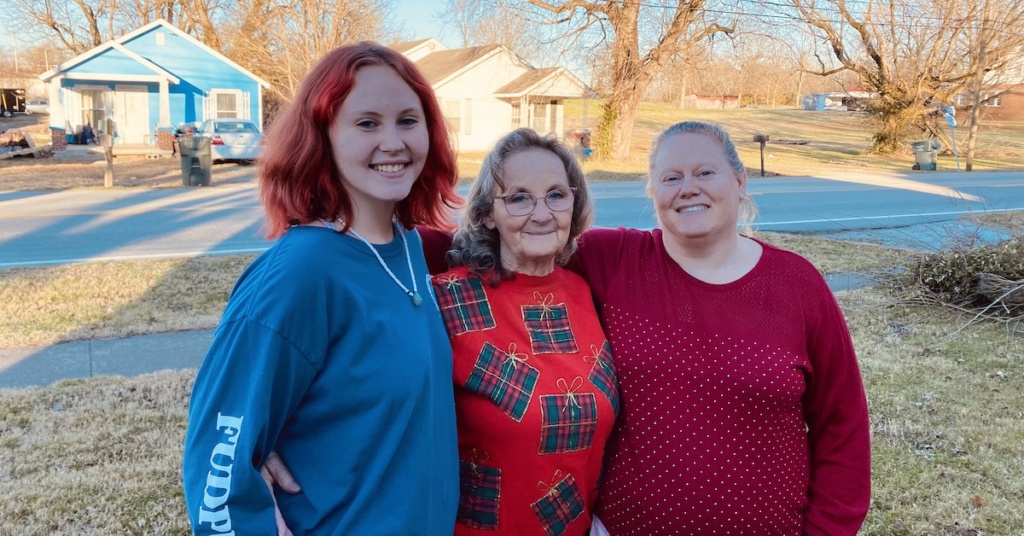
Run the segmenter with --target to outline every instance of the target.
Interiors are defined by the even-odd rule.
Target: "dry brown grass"
[[[1016,535],[1024,525],[1024,375],[1024,337],[1008,337],[993,326],[975,326],[950,337],[959,319],[948,312],[931,308],[898,306],[880,289],[866,289],[839,294],[859,354],[870,405],[873,435],[874,500],[862,535]],[[99,378],[67,381],[43,388],[0,391],[0,516],[4,521],[0,534],[188,534],[179,472],[189,390],[195,371],[159,373],[135,378]]]
[[[1010,336],[997,325],[975,325],[957,332],[965,319],[948,310],[931,307],[895,306],[892,298],[878,289],[840,294],[839,298],[853,334],[868,394],[873,434],[873,504],[862,534],[879,535],[1020,535],[1024,524],[1024,430],[1024,337]]]
[[[0,535],[21,536],[139,534],[190,534],[183,499],[180,474],[182,445],[187,421],[187,402],[195,372],[161,372],[131,379],[113,377],[65,381],[46,388],[0,391]]]
[[[211,328],[217,323],[234,281],[254,256],[248,255],[136,261],[85,263],[61,266],[0,270],[0,348],[34,346],[61,342]]]

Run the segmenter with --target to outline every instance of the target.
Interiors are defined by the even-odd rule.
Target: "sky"
[[[446,46],[450,46],[446,39],[441,39],[441,32],[432,18],[434,14],[442,9],[445,4],[444,0],[395,0],[396,18],[404,21],[409,28],[413,31],[415,39],[434,37],[444,42]]]
[[[396,19],[403,21],[413,32],[416,39],[431,37],[437,38],[448,46],[453,46],[450,42],[453,36],[442,39],[440,30],[431,17],[445,5],[444,0],[394,0],[396,11]],[[12,50],[16,43],[16,37],[12,32],[15,26],[9,18],[0,18],[0,51]],[[17,44],[23,47],[27,44],[22,40],[17,40]]]

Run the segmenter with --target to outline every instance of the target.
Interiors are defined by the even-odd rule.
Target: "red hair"
[[[352,206],[350,198],[344,188],[333,154],[328,133],[339,108],[352,89],[356,73],[362,66],[381,65],[391,67],[418,96],[424,111],[429,140],[429,149],[424,168],[407,197],[396,205],[395,216],[406,229],[421,225],[438,228],[450,227],[450,210],[461,205],[455,190],[457,182],[456,157],[440,107],[430,84],[411,61],[388,48],[369,41],[338,48],[327,54],[304,78],[292,103],[279,113],[267,133],[267,143],[260,160],[260,193],[266,215],[264,228],[267,238],[278,238],[294,225],[305,224],[322,219],[352,221]]]

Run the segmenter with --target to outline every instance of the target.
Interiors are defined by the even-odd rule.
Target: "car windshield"
[[[221,133],[253,132],[259,132],[254,123],[248,122],[218,122],[214,124],[214,132]]]

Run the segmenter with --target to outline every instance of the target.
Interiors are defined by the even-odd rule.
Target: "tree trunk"
[[[973,164],[975,153],[982,96],[982,87],[986,64],[986,40],[984,27],[979,41],[979,45],[977,71],[974,77],[973,84],[973,105],[970,112],[970,121],[965,162],[965,170],[969,172],[973,170]]]
[[[617,92],[604,102],[598,130],[597,151],[603,156],[618,159],[628,159],[630,148],[630,141],[635,120],[641,99],[643,91]]]

